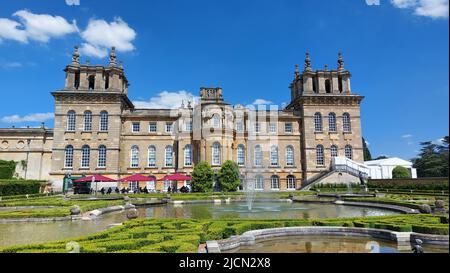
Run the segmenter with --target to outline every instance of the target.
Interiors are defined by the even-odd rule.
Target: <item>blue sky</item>
[[[290,96],[288,86],[292,79],[295,64],[303,65],[305,51],[310,50],[314,70],[321,68],[326,64],[335,69],[338,51],[343,51],[346,67],[352,74],[352,90],[366,97],[362,105],[363,134],[373,155],[399,156],[408,159],[417,153],[420,141],[437,140],[449,132],[448,28],[448,0],[367,0],[378,5],[367,5],[366,0],[322,0],[312,1],[286,0],[180,0],[122,1],[54,0],[48,1],[0,0],[0,76],[1,88],[0,127],[38,126],[44,119],[47,126],[52,127],[53,99],[50,92],[63,87],[64,80],[63,68],[69,63],[74,44],[82,45],[82,63],[87,59],[96,64],[107,64],[107,58],[102,58],[109,46],[116,45],[131,84],[129,96],[140,105],[173,105],[181,97],[198,96],[199,86],[219,86],[223,88],[225,99],[231,103],[251,104],[255,99],[263,99],[278,104],[289,102]],[[71,2],[80,5],[69,5],[65,2]]]

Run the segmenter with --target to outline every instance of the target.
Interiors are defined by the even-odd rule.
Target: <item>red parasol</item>
[[[178,173],[170,175],[168,175],[165,176],[161,179],[159,180],[166,181],[188,181],[192,179],[191,176],[186,175]]]
[[[136,174],[120,179],[117,181],[124,182],[138,182],[151,181],[155,181],[157,180],[153,177],[143,176],[145,175],[139,174]]]
[[[95,175],[86,177],[73,181],[74,182],[116,182],[116,180],[106,177],[102,175],[97,174]]]

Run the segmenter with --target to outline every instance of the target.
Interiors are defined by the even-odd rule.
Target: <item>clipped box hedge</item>
[[[24,180],[0,180],[0,196],[26,195],[27,194],[38,194],[40,193],[40,189],[42,185],[46,181]]]

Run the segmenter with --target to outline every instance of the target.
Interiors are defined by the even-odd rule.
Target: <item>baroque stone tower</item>
[[[96,65],[91,65],[88,60],[86,64],[80,64],[80,55],[76,46],[72,56],[72,61],[65,69],[66,76],[64,89],[52,92],[55,102],[55,123],[52,164],[52,175],[63,176],[68,174],[77,175],[99,173],[120,173],[119,158],[121,130],[121,116],[123,111],[134,107],[127,97],[128,89],[128,82],[124,72],[123,65],[118,66],[114,46],[110,53],[108,66]]]
[[[336,70],[329,70],[326,64],[324,69],[313,71],[311,61],[310,54],[306,53],[303,73],[299,71],[298,64],[295,71],[294,79],[290,86],[291,92],[291,103],[286,107],[297,112],[301,117],[301,143],[303,147],[301,157],[302,163],[303,181],[308,181],[329,170],[333,156],[346,157],[363,164],[363,154],[360,115],[360,104],[364,97],[358,95],[353,92],[350,85],[351,73],[345,69],[343,56],[339,52],[338,59],[338,66]]]

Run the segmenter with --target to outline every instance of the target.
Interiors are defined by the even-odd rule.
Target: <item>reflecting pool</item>
[[[139,218],[182,218],[205,219],[240,218],[245,219],[295,219],[352,217],[377,216],[398,214],[398,212],[382,209],[360,207],[329,204],[296,203],[282,202],[255,202],[252,211],[248,211],[247,206],[244,202],[225,204],[204,203],[177,205],[172,204],[146,207],[138,207]],[[123,222],[127,220],[125,211],[121,212],[115,212],[106,214],[91,221],[70,221],[39,223],[10,223],[0,224],[0,247],[26,244],[39,243],[76,237],[94,233],[104,230],[111,224]]]
[[[226,253],[412,253],[412,246],[407,244],[399,246],[394,242],[381,240],[368,237],[354,237],[309,235],[311,236],[287,236],[274,238],[257,242],[256,244],[249,246],[242,246],[238,248],[223,252]],[[424,253],[449,253],[448,246],[423,245]]]

